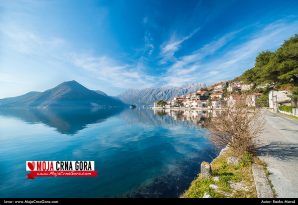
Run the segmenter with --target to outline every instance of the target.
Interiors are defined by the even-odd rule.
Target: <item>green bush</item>
[[[269,98],[268,100],[269,96],[268,98],[268,93],[263,93],[257,100],[256,102],[257,106],[262,107],[269,107]]]
[[[279,110],[287,112],[292,112],[292,108],[294,107],[290,106],[283,105],[279,107]]]

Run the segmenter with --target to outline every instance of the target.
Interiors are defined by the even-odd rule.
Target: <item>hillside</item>
[[[52,89],[47,90],[43,92],[30,92],[26,94],[21,96],[3,99],[0,100],[0,107],[38,107],[42,108],[53,107],[104,107],[123,106],[124,104],[119,100],[106,95],[102,92],[90,90],[75,81],[69,81],[60,84]]]
[[[284,42],[282,46],[274,52],[268,51],[261,52],[256,58],[255,65],[254,67],[248,70],[241,75],[238,79],[248,83],[255,83],[256,85],[260,85],[269,84],[275,87],[284,86],[288,86],[293,88],[298,86],[298,33],[292,37]]]

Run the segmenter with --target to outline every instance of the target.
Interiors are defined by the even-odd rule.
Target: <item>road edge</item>
[[[263,168],[262,165],[261,165],[254,163],[252,165],[252,171],[253,175],[258,198],[274,198],[273,190],[272,189],[270,185],[269,181]]]

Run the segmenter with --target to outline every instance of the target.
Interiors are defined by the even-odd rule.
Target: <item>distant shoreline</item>
[[[150,108],[153,110],[168,110],[183,111],[191,111],[189,110],[202,111],[217,110],[221,110],[221,108],[167,108],[155,107]]]

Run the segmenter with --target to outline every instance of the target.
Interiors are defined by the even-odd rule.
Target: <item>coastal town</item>
[[[165,111],[174,110],[217,110],[222,109],[223,105],[229,106],[233,106],[233,105],[237,99],[242,94],[246,94],[246,103],[248,107],[259,107],[263,106],[259,103],[261,96],[266,95],[268,107],[274,111],[284,112],[278,109],[284,106],[291,106],[292,102],[291,96],[291,92],[286,90],[276,90],[272,89],[267,93],[264,91],[270,89],[270,85],[268,84],[256,86],[255,84],[247,84],[243,82],[239,81],[224,81],[211,85],[211,86],[202,88],[193,93],[188,93],[190,94],[175,97],[171,100],[167,101],[160,100],[154,103],[153,108],[155,110],[167,110]],[[293,108],[290,113],[296,116],[298,115],[297,110]]]

